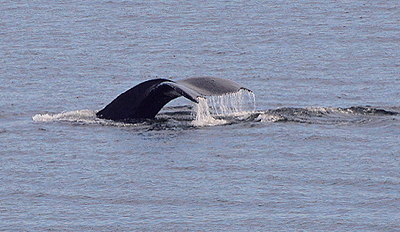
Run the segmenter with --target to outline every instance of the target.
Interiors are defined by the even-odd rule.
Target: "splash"
[[[251,114],[251,113],[255,112],[255,96],[253,92],[246,90],[241,90],[235,93],[226,94],[218,96],[209,96],[208,98],[198,97],[199,103],[195,105],[195,120],[191,122],[193,126],[211,126],[225,124],[229,121],[220,118],[229,116],[238,117]]]
[[[36,122],[41,122],[60,121],[76,121],[74,122],[83,121],[92,121],[96,118],[95,113],[97,112],[90,110],[80,110],[76,111],[72,111],[64,112],[57,114],[38,114],[32,117],[32,119]]]
[[[208,104],[208,100],[206,98],[200,97],[198,98],[199,102],[199,103],[195,105],[195,120],[191,122],[193,126],[198,126],[196,127],[205,126],[212,126],[219,125],[227,123],[225,120],[221,119],[216,119],[212,116],[210,112],[210,108]]]
[[[219,96],[211,96],[208,98],[209,106],[210,104],[211,113],[220,116],[234,116],[240,114],[244,114],[254,112],[256,107],[255,104],[255,95],[253,92],[246,90],[241,90],[235,93],[226,94]]]
[[[82,125],[106,125],[123,127],[142,126],[149,124],[159,125],[161,121],[163,125],[170,123],[174,126],[176,126],[176,121],[183,125],[200,126],[212,126],[226,124],[238,121],[248,120],[251,115],[255,110],[255,97],[252,92],[245,90],[240,90],[239,92],[220,96],[211,96],[206,98],[202,97],[199,98],[199,103],[194,105],[194,111],[191,117],[190,112],[191,108],[188,107],[189,111],[181,110],[170,113],[164,115],[160,114],[154,121],[132,122],[120,122],[104,119],[99,119],[96,115],[97,111],[91,110],[81,110],[64,112],[56,114],[38,114],[33,116],[32,118],[34,122],[67,122]]]
[[[105,120],[97,118],[96,115],[97,111],[85,109],[83,110],[69,111],[56,114],[37,114],[32,117],[33,121],[36,122],[68,122],[76,124],[82,124],[87,125],[94,124],[108,125],[117,126],[121,126],[130,125],[125,123],[110,121],[112,120]]]

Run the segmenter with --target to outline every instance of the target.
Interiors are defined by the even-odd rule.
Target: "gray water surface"
[[[0,230],[5,231],[400,231],[400,117],[400,3],[396,1],[281,1],[45,1],[0,1],[0,182]],[[132,124],[116,123],[95,119],[94,114],[121,93],[142,81],[154,78],[169,78],[175,80],[197,76],[216,76],[236,81],[254,91],[256,98],[256,111],[244,117],[226,117],[227,123],[211,126],[192,126],[193,105],[185,99],[174,100],[154,121]]]

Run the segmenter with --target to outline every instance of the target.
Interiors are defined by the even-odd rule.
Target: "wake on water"
[[[260,111],[256,111],[255,100],[255,95],[251,92],[244,90],[235,93],[227,94],[220,96],[213,96],[205,98],[199,98],[199,103],[190,106],[166,107],[152,120],[145,120],[137,122],[117,122],[110,120],[96,118],[96,110],[81,110],[64,112],[57,114],[38,114],[32,117],[35,122],[64,122],[87,125],[96,125],[126,127],[148,127],[164,129],[168,128],[185,127],[197,127],[223,125],[245,122],[259,122],[263,123],[280,122],[288,122],[318,124],[344,124],[367,123],[372,121],[377,118],[385,119],[398,120],[399,111],[400,107],[395,107],[388,110],[376,108],[368,106],[362,107],[362,106],[346,108],[322,107],[292,108],[282,108]]]

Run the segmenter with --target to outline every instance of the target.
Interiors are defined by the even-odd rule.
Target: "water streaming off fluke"
[[[192,125],[197,126],[211,126],[223,124],[228,122],[222,118],[228,116],[239,116],[248,115],[255,112],[255,95],[253,92],[243,89],[235,93],[224,94],[217,96],[209,96],[206,98],[202,97],[198,98],[199,103],[195,105],[194,109],[195,119],[192,123]]]

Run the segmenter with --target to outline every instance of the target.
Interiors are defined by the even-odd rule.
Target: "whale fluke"
[[[198,97],[203,97],[216,95],[220,95],[237,92],[242,89],[250,91],[249,89],[243,87],[237,83],[226,79],[214,77],[197,77],[195,78],[189,78],[180,80],[176,82],[168,79],[155,79],[146,81],[139,84],[128,90],[120,95],[96,114],[98,118],[110,119],[117,121],[129,121],[133,120],[154,118],[155,116],[167,103],[176,98],[182,96],[194,102],[198,103]]]

